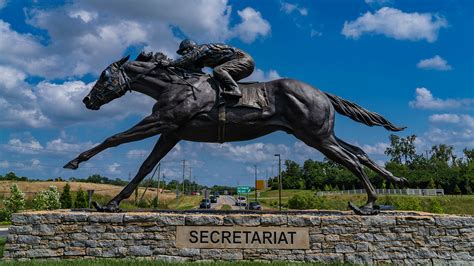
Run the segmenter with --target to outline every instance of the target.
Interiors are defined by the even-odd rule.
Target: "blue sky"
[[[153,138],[110,149],[95,157],[75,171],[61,169],[63,165],[81,152],[111,135],[129,128],[149,113],[153,102],[145,96],[136,93],[128,94],[98,111],[86,110],[81,101],[105,66],[130,52],[134,57],[141,49],[165,52],[172,57],[182,37],[188,37],[200,42],[225,42],[249,52],[255,59],[257,68],[251,79],[261,81],[284,77],[302,80],[320,89],[340,96],[381,114],[396,124],[408,126],[399,136],[418,135],[417,148],[420,153],[439,143],[453,145],[458,153],[465,147],[474,148],[474,10],[472,1],[403,1],[399,0],[307,1],[170,1],[150,1],[138,3],[123,0],[108,4],[103,1],[22,1],[0,0],[0,131],[0,175],[11,171],[34,178],[83,177],[96,173],[110,177],[128,179],[129,173],[133,176],[157,139]],[[281,153],[283,158],[301,162],[309,158],[320,160],[322,155],[296,140],[293,136],[278,132],[258,139],[238,143],[210,144],[182,142],[163,160],[164,174],[168,180],[181,177],[181,160],[186,159],[192,168],[192,175],[198,182],[208,185],[251,185],[253,181],[253,165],[257,164],[262,178],[276,170],[274,153]],[[335,132],[340,138],[360,146],[373,158],[382,164],[387,159],[383,154],[390,133],[382,128],[371,128],[337,115]]]

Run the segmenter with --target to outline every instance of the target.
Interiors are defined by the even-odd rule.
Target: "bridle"
[[[123,96],[127,90],[131,92],[131,84],[142,78],[150,73],[160,65],[156,62],[153,66],[146,71],[132,78],[130,78],[123,68],[125,64],[121,65],[118,69],[118,75],[114,73],[113,76],[110,77],[111,81],[108,81],[106,85],[98,85],[99,89],[100,89],[96,96],[98,100],[103,102],[109,95],[114,94],[118,97]]]
[[[135,76],[136,77],[130,78],[124,69],[126,63],[118,67],[118,75],[114,73],[113,76],[110,77],[111,81],[108,81],[106,85],[99,85],[99,91],[96,96],[98,100],[103,102],[109,95],[114,94],[118,97],[123,96],[127,90],[131,92],[131,84],[144,77],[151,73],[154,70],[161,65],[157,62],[152,64],[154,65],[148,69],[144,72]],[[194,99],[196,99],[196,96],[194,90],[199,90],[192,84],[175,72],[168,67],[163,68],[170,73],[177,77],[188,85],[191,86]],[[110,89],[111,86],[114,89]]]

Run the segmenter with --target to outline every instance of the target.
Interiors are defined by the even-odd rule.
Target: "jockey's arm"
[[[168,65],[172,66],[185,67],[189,65],[194,63],[197,60],[207,55],[207,54],[210,50],[209,49],[206,45],[201,45],[203,46],[198,47],[192,51],[184,55],[180,58],[169,63],[171,64]]]

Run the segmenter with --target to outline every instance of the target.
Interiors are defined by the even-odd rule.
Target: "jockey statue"
[[[251,56],[237,48],[222,44],[217,44],[213,43],[197,45],[193,40],[186,39],[181,42],[177,53],[183,57],[168,63],[169,66],[176,66],[188,69],[201,69],[205,67],[213,68],[213,76],[224,85],[224,89],[221,93],[226,97],[235,97],[240,98],[242,95],[238,85],[236,81],[240,80],[249,76],[254,71],[255,65],[253,58]]]

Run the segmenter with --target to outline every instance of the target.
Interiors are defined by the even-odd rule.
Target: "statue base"
[[[144,212],[106,213],[60,210],[44,212],[27,212],[14,214],[5,247],[4,260],[29,259],[118,258],[132,257],[172,261],[230,260],[304,261],[309,262],[344,262],[360,264],[387,263],[392,264],[443,264],[474,263],[472,250],[474,235],[474,217],[410,212],[384,212],[377,216],[358,216],[350,212],[335,211],[319,212],[249,213],[217,212]]]

